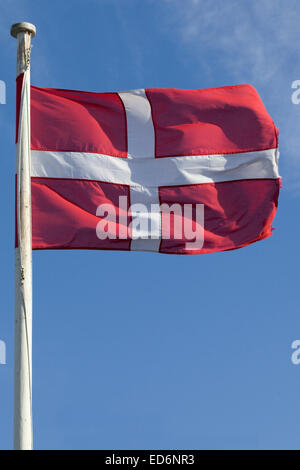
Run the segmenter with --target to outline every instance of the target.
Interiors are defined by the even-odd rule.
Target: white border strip
[[[126,112],[127,130],[128,158],[140,159],[147,158],[155,158],[155,140],[153,123],[152,119],[151,106],[147,98],[144,89],[118,93],[123,103]]]
[[[222,155],[207,155],[159,158],[127,159],[92,153],[41,151],[31,151],[31,177],[40,177],[95,180],[105,182],[150,188],[156,188],[162,186],[184,185],[221,182],[246,179],[266,179],[279,177],[278,168],[278,148],[260,151]]]
[[[132,165],[128,168],[131,177],[137,171],[139,172],[138,168],[142,168],[146,161],[151,162],[155,162],[155,139],[154,128],[152,119],[151,106],[143,89],[126,92],[118,93],[123,102],[126,114],[127,128],[128,160]],[[161,216],[159,206],[159,202],[158,187],[146,188],[143,183],[143,176],[140,174],[140,185],[130,183],[130,201],[132,216],[143,207],[143,212],[147,208],[147,212],[139,213],[139,219],[144,218],[147,228],[147,232],[143,234],[143,237],[139,237],[138,229],[133,227],[132,232],[131,250],[138,251],[159,251],[161,235]]]

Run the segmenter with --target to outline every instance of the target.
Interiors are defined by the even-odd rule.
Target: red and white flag
[[[116,93],[99,93],[31,87],[31,169],[33,249],[90,249],[137,250],[181,254],[208,253],[238,248],[270,236],[272,232],[271,224],[276,212],[279,189],[278,158],[278,132],[255,89],[250,84],[201,90],[145,89]],[[21,100],[22,75],[18,79],[18,108]]]

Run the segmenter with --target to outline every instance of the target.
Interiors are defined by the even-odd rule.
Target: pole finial
[[[22,32],[26,32],[29,33],[33,38],[36,34],[36,29],[35,25],[32,24],[27,22],[18,22],[20,23],[13,24],[10,31],[11,35],[15,38],[17,38],[18,34]]]

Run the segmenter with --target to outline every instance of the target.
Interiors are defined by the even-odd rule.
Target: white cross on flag
[[[250,84],[201,90],[143,89],[118,93],[99,93],[31,87],[31,178],[32,200],[32,249],[97,249],[154,251],[164,253],[187,254],[215,252],[236,249],[272,235],[271,224],[276,212],[280,181],[278,171],[278,132],[255,89]],[[22,96],[22,74],[18,79],[17,105],[19,109]]]

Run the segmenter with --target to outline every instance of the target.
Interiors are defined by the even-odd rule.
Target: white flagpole
[[[30,166],[30,51],[31,37],[35,36],[36,30],[35,26],[24,22],[15,24],[11,28],[11,35],[17,39],[17,76],[23,73],[23,80],[20,109],[18,140],[16,152],[17,180],[17,210],[18,246],[15,251],[15,332],[14,387],[14,450],[31,450],[33,446],[32,417],[32,244]]]

